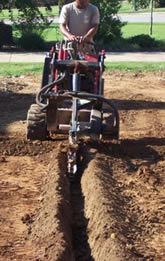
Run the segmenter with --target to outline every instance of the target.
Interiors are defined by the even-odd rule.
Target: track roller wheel
[[[47,136],[46,119],[46,113],[42,112],[40,107],[36,104],[32,104],[29,110],[28,109],[27,118],[27,139],[34,140],[46,140]]]

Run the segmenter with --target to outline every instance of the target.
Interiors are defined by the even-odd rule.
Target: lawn
[[[149,33],[150,25],[146,23],[129,23],[122,27],[122,35],[124,39],[126,39],[134,36],[144,34],[149,35]],[[52,24],[44,33],[44,38],[47,42],[52,41],[59,40],[64,39],[59,31],[59,26],[54,24]],[[163,41],[160,44],[160,49],[163,50],[165,49],[165,34],[164,32],[165,24],[153,24],[153,31],[152,38],[155,38],[155,40]],[[124,50],[131,50],[131,47],[129,44],[127,47],[127,42],[124,42],[124,44],[119,42],[118,41],[119,49]],[[134,50],[135,46],[133,48],[132,50]]]
[[[46,42],[55,41],[55,40],[58,41],[63,39],[63,37],[59,29],[59,25],[57,24],[52,24],[46,29],[45,30],[43,34],[44,38]]]
[[[3,76],[14,76],[19,75],[36,74],[40,74],[42,73],[43,63],[26,63],[18,62],[20,63],[12,62],[0,62],[0,75]]]
[[[132,5],[127,1],[122,1],[121,3],[121,7],[119,11],[119,13],[130,13],[134,12],[133,9]]]
[[[145,34],[149,34],[150,24],[146,23],[129,23],[122,27],[122,30],[123,38],[128,38],[136,35]],[[48,29],[47,28],[44,32],[44,38],[47,42],[49,41],[60,40],[62,39],[62,35],[59,30],[59,25],[57,24],[51,24]],[[165,24],[153,24],[153,32],[152,37],[156,39],[157,40],[164,40],[165,42]]]
[[[149,33],[150,25],[146,23],[129,23],[122,27],[122,34],[124,41],[124,42],[120,40],[120,41],[114,43],[115,46],[111,45],[110,48],[111,49],[115,50],[115,48],[122,50],[122,51],[127,50],[131,51],[131,49],[134,50],[141,50],[137,47],[133,46],[131,48],[131,45],[127,43],[127,39],[136,35],[139,35],[144,34],[149,35]],[[50,24],[48,28],[44,30],[43,35],[44,39],[46,43],[57,41],[59,41],[63,39],[63,37],[59,29],[59,25],[57,24]],[[161,41],[160,45],[160,49],[163,50],[165,49],[165,34],[164,32],[165,24],[160,24],[156,23],[158,24],[153,24],[153,31],[152,38],[156,38],[154,39],[157,40]],[[13,31],[13,35],[17,38],[17,37],[21,37],[18,31],[14,29]],[[103,47],[106,48],[108,47]]]
[[[145,34],[149,34],[150,26],[150,24],[148,23],[129,23],[122,27],[123,38],[128,38],[136,35]],[[165,42],[165,24],[160,24],[157,23],[153,24],[153,32],[152,37],[156,39],[157,40],[164,40]]]
[[[55,24],[53,23],[49,25],[48,28],[43,31],[43,37],[46,42],[57,41],[59,41],[63,39],[63,37],[59,29],[59,24]],[[18,31],[14,25],[13,26],[13,35],[15,38],[19,38],[21,36],[19,31]]]
[[[124,71],[130,71],[134,72],[141,71],[165,71],[165,62],[105,62],[106,70],[107,71],[117,70]]]
[[[106,70],[107,71],[120,70],[129,72],[146,71],[165,71],[165,62],[117,62],[105,62]],[[15,63],[14,62],[4,63],[0,62],[0,75],[3,76],[14,76],[32,74],[36,74],[41,75],[43,68],[43,63],[23,63],[19,62]]]

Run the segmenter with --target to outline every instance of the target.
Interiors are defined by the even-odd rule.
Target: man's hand
[[[67,40],[72,41],[79,41],[79,37],[75,35],[74,35],[69,32],[67,27],[66,24],[60,24],[60,29],[62,33],[67,39]]]
[[[89,38],[86,36],[77,36],[77,41],[78,39],[79,43],[84,43],[89,41]]]
[[[74,35],[68,35],[67,39],[70,41],[78,41],[78,37]]]
[[[88,39],[88,38],[84,36],[82,36],[70,35],[72,34],[68,35],[67,39],[70,41],[76,41],[80,43],[84,43],[89,40]]]

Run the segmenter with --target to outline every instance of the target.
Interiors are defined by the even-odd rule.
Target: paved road
[[[135,23],[133,22],[140,23],[150,23],[151,19],[151,14],[149,13],[133,13],[129,14],[121,14],[117,15],[122,22],[126,22]],[[165,23],[165,12],[159,12],[157,13],[153,13],[153,23]],[[55,19],[51,18],[49,19],[54,21],[52,22],[54,23],[58,23],[59,18],[57,17],[53,18]]]
[[[122,22],[127,22],[134,23],[132,22],[140,23],[144,23],[142,22],[149,23],[150,23],[151,19],[151,14],[149,13],[136,13],[132,14],[126,14],[118,15],[118,16]],[[153,13],[153,23],[165,23],[165,12],[159,12],[157,13]]]
[[[105,61],[117,62],[124,61],[129,61],[144,62],[142,61],[151,62],[165,62],[165,52],[134,52],[136,53],[128,52],[107,52]],[[8,53],[6,52],[0,52],[0,62],[42,62],[44,61],[45,55],[47,53],[41,52],[32,53],[30,52],[21,52],[23,53],[13,52]]]
[[[125,22],[129,22],[134,23],[132,22],[142,23],[144,22],[149,23],[151,20],[151,14],[149,13],[133,13],[129,14],[121,14],[117,15],[121,21]],[[153,13],[153,22],[156,23],[165,23],[165,12],[156,12],[158,13]],[[58,23],[59,21],[59,17],[50,18],[50,21],[53,21],[53,23]],[[6,19],[5,22],[7,24],[12,24],[12,22],[10,20]]]
[[[111,52],[106,54],[106,58],[105,61],[117,62],[120,61],[139,62],[165,62],[165,52]]]

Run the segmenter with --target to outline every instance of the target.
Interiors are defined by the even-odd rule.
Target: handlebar
[[[84,44],[88,44],[93,46],[97,46],[96,45],[94,42],[86,41],[81,42],[78,40],[63,40],[62,43],[64,44],[69,43],[73,43]]]
[[[96,46],[96,44],[92,42],[88,41],[85,41],[81,42],[78,40],[65,40],[65,42],[72,43],[70,42],[82,44],[87,44],[91,45]]]

